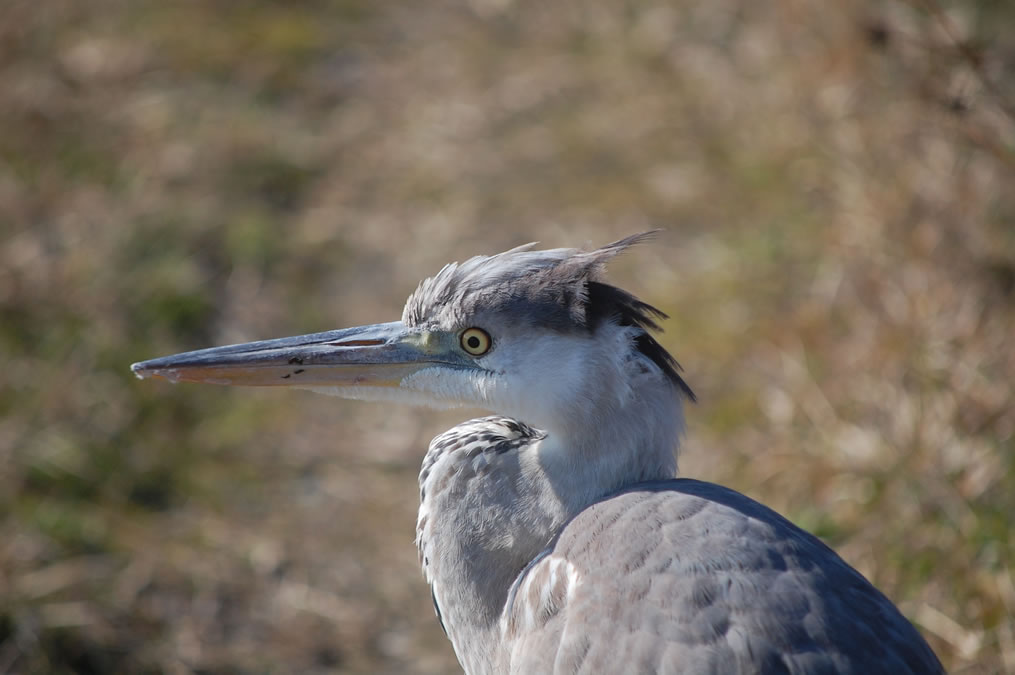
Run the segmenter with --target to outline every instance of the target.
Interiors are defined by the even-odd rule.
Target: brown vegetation
[[[740,489],[822,536],[900,605],[955,673],[1015,672],[1015,588],[1010,530],[1015,504],[1015,8],[1004,2],[745,0],[610,2],[300,0],[296,2],[6,0],[0,14],[0,673],[456,672],[457,664],[434,619],[412,546],[418,465],[429,438],[463,415],[345,402],[305,393],[245,391],[134,381],[130,362],[181,350],[392,319],[417,281],[448,261],[540,239],[547,245],[599,244],[652,226],[666,229],[656,242],[617,261],[611,278],[671,314],[664,342],[683,363],[701,402],[691,408],[682,472]]]

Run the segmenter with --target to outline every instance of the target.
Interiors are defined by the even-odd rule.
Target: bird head
[[[631,373],[657,377],[693,399],[693,395],[678,373],[679,365],[650,335],[662,313],[624,291],[599,280],[606,262],[648,235],[636,235],[591,251],[572,249],[532,250],[532,244],[497,254],[446,265],[438,274],[423,281],[409,298],[400,321],[193,351],[134,364],[131,369],[141,378],[157,376],[168,380],[233,385],[298,387],[354,399],[396,401],[438,407],[477,407],[512,416],[538,427],[552,428],[562,420],[582,420],[591,411],[622,404],[633,386]]]

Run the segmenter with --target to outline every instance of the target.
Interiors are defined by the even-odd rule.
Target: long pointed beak
[[[400,321],[346,329],[198,350],[136,363],[130,367],[139,378],[161,377],[174,382],[196,382],[229,385],[310,387],[359,386],[398,386],[405,377],[437,363],[454,366],[453,352],[445,349],[440,334],[408,330]]]

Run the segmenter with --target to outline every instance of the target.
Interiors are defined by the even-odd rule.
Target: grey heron
[[[441,622],[466,673],[942,673],[941,663],[915,628],[883,594],[819,540],[766,507],[728,488],[677,476],[677,447],[684,427],[683,400],[694,397],[673,357],[652,336],[663,313],[602,279],[605,263],[647,235],[635,235],[595,250],[518,248],[449,265],[421,283],[405,304],[401,321],[194,351],[133,364],[138,377],[158,376],[174,381],[306,388],[345,397],[446,407],[477,406],[497,415],[464,422],[433,439],[422,462],[417,537],[420,561]]]

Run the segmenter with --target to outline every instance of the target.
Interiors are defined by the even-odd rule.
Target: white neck
[[[498,452],[489,435],[512,436],[508,426],[498,427],[488,419],[468,421],[433,440],[420,476],[422,498],[417,531],[421,562],[442,612],[443,623],[468,673],[490,672],[496,665],[497,654],[462,651],[463,644],[495,645],[500,616],[512,584],[524,567],[549,543],[569,519],[599,499],[626,486],[645,481],[673,477],[676,472],[676,448],[684,424],[679,390],[648,360],[634,356],[622,364],[624,389],[589,384],[582,393],[599,397],[582,401],[583,416],[553,415],[541,420],[543,431],[517,448]],[[557,425],[553,420],[572,420]]]

